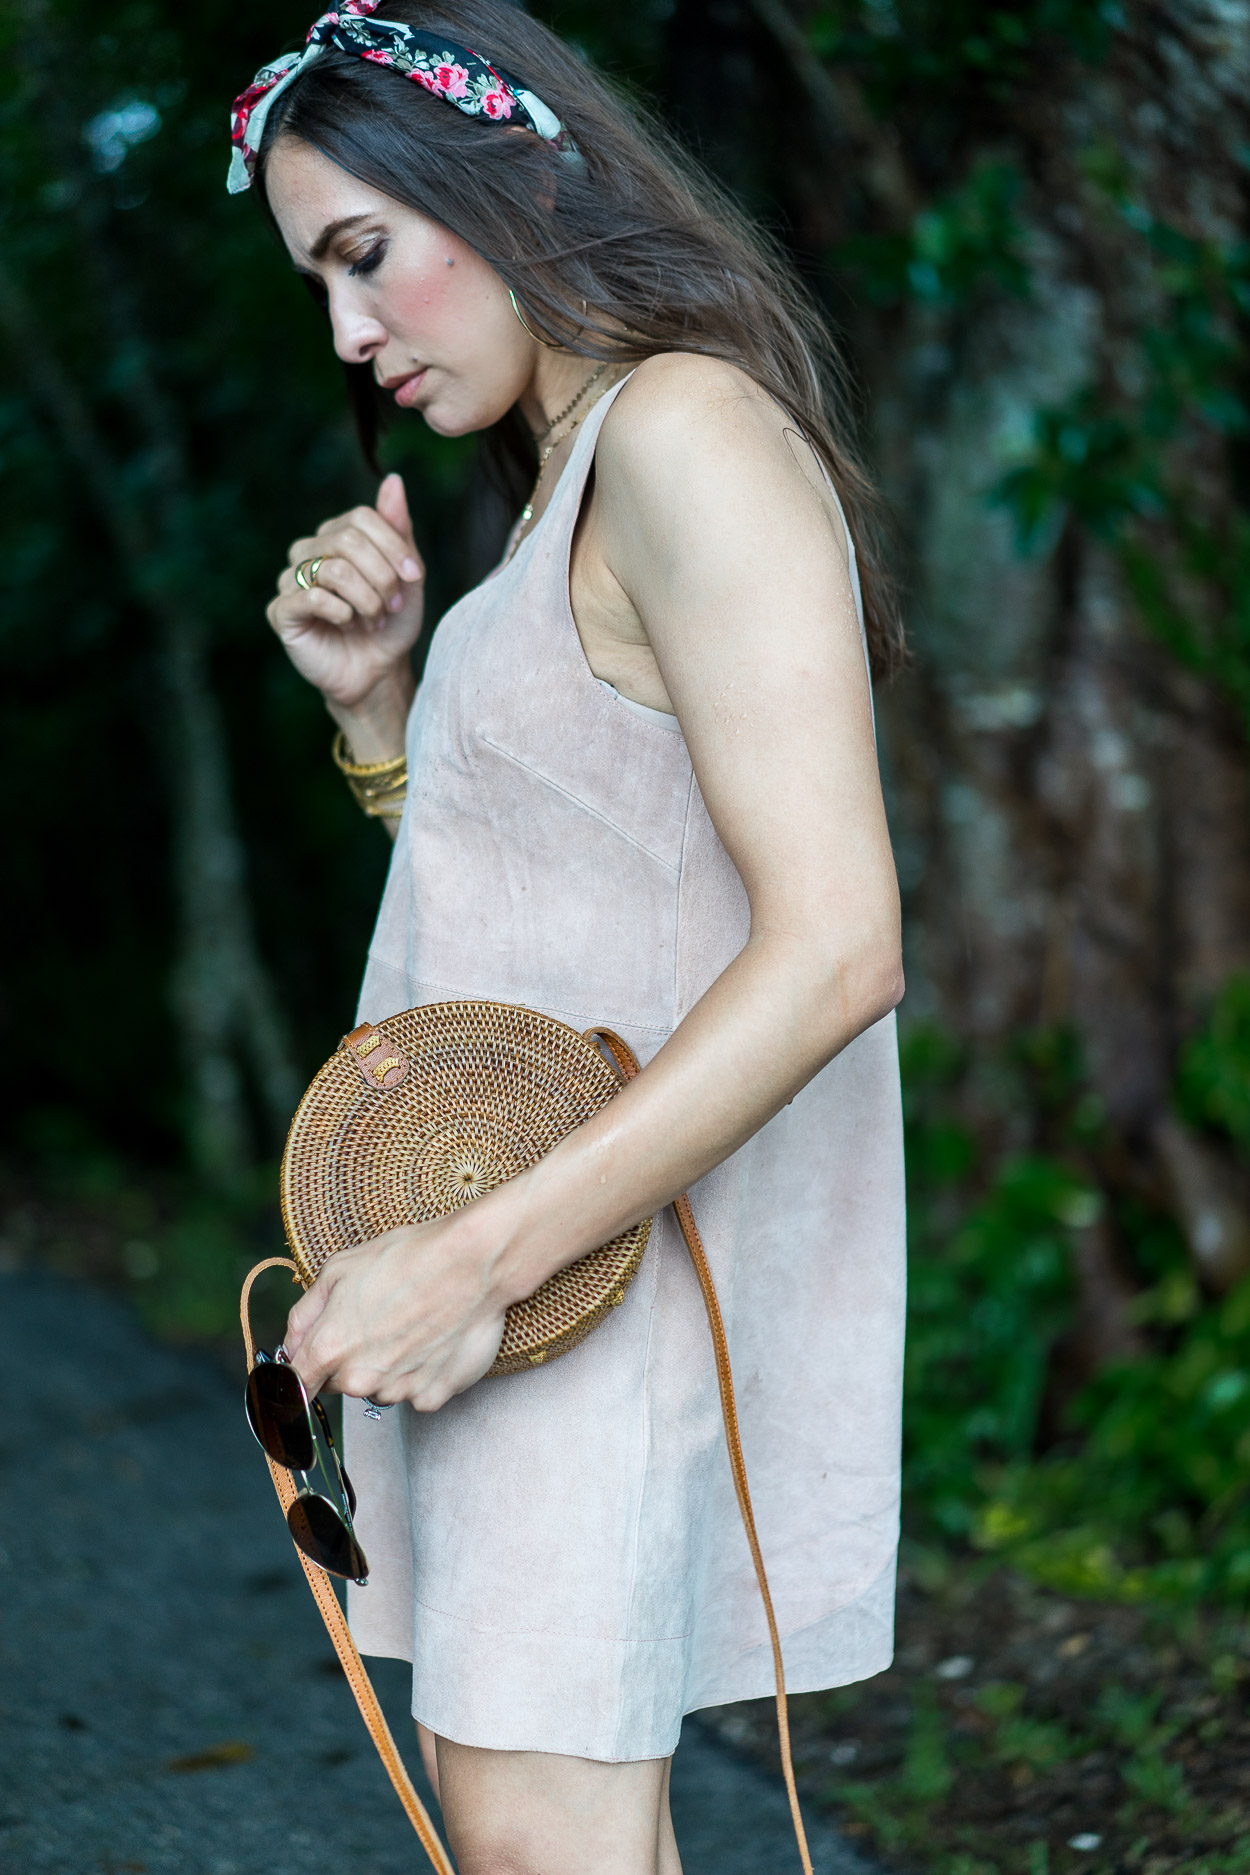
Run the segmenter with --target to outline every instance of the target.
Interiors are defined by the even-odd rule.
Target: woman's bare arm
[[[505,1306],[529,1294],[546,1277],[674,1197],[745,1142],[848,1042],[895,1006],[902,990],[897,889],[877,771],[870,696],[842,534],[809,457],[774,406],[732,367],[687,358],[652,360],[624,390],[598,442],[594,529],[603,592],[618,591],[621,619],[639,621],[683,730],[707,809],[748,893],[750,939],[633,1084],[535,1168],[446,1221],[406,1228],[339,1256],[293,1313],[290,1348],[307,1383],[433,1408],[478,1377],[494,1356]]]

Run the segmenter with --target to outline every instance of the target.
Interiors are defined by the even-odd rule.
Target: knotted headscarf
[[[236,98],[231,115],[232,154],[227,185],[231,194],[245,191],[251,183],[268,113],[276,98],[329,46],[396,71],[467,115],[522,126],[557,148],[567,158],[578,160],[576,145],[555,116],[540,99],[471,50],[400,22],[372,18],[380,0],[345,0],[343,5],[322,15],[309,30],[304,51],[287,53],[260,69],[250,85]]]

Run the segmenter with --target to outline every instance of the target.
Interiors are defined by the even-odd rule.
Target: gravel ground
[[[0,1857],[0,1875],[416,1875],[424,1860],[373,1752],[292,1554],[263,1464],[243,1424],[238,1390],[209,1354],[154,1344],[119,1300],[88,1285],[37,1272],[0,1276]],[[688,1722],[674,1767],[674,1812],[687,1875],[790,1875],[798,1867],[781,1786]],[[415,1770],[405,1665],[377,1661],[374,1681]],[[816,1875],[872,1875],[867,1863],[825,1824],[812,1820]]]

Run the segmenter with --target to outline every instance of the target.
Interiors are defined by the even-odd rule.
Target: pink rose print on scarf
[[[237,139],[241,139],[254,109],[256,105],[272,88],[273,82],[271,78],[264,81],[255,81],[237,98],[231,115],[232,135]]]
[[[309,28],[304,56],[290,52],[260,70],[251,84],[235,101],[231,117],[233,149],[227,183],[231,194],[248,189],[255,168],[257,151],[250,138],[260,143],[265,118],[274,95],[299,79],[312,59],[326,46],[400,73],[468,115],[506,124],[514,117],[566,156],[578,160],[576,144],[545,106],[533,110],[514,86],[475,51],[400,21],[372,17],[382,6],[382,0],[332,0],[332,6]]]
[[[465,97],[467,93],[469,73],[462,65],[450,63],[438,63],[434,69],[434,75],[439,89],[446,98],[457,99]]]
[[[484,93],[481,99],[481,111],[492,120],[508,119],[511,115],[513,102],[512,96],[500,83],[494,88]]]

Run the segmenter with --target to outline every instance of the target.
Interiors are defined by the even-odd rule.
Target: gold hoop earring
[[[528,335],[536,342],[549,349],[564,349],[559,343],[544,338],[530,327],[522,313],[513,289],[507,288],[508,296],[513,310],[518,320]]]

